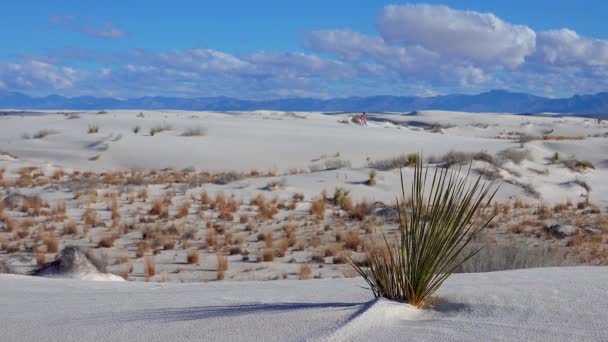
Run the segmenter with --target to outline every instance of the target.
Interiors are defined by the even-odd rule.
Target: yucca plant
[[[498,189],[493,182],[482,182],[481,176],[473,181],[468,181],[471,169],[470,165],[464,177],[461,173],[462,168],[436,168],[427,192],[428,167],[423,168],[422,163],[416,163],[411,192],[410,209],[406,204],[405,188],[402,173],[401,180],[402,201],[397,201],[400,225],[394,238],[381,234],[381,239],[373,239],[367,254],[368,259],[365,266],[350,259],[350,263],[369,285],[375,297],[384,297],[388,299],[406,302],[419,308],[427,305],[434,294],[448,277],[457,270],[459,266],[477,253],[479,249],[474,250],[464,249],[492,219],[480,221],[474,217],[478,209],[488,205]],[[417,160],[423,160],[420,155]]]

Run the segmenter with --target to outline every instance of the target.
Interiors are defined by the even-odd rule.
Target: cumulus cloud
[[[444,55],[467,59],[475,62],[491,64],[500,63],[510,67],[515,67],[524,63],[525,57],[534,51],[536,41],[535,32],[526,26],[510,24],[490,13],[482,13],[471,11],[460,11],[443,6],[420,4],[422,5],[394,5],[386,6],[379,20],[379,28],[382,35],[389,42],[412,45],[420,45],[428,49],[439,52]]]
[[[568,29],[561,29],[539,32],[537,39],[537,50],[535,56],[539,58],[542,62],[552,65],[559,65],[563,66],[574,65],[601,66],[608,65],[608,41],[583,37],[579,36],[575,31]]]
[[[385,7],[377,19],[377,33],[361,33],[348,28],[330,28],[303,33],[304,52],[278,51],[256,51],[244,54],[233,54],[209,48],[178,49],[158,52],[139,49],[111,50],[68,48],[48,51],[43,55],[21,55],[8,62],[0,62],[0,89],[41,93],[58,91],[71,95],[117,94],[121,97],[147,95],[195,96],[230,96],[242,98],[266,98],[296,96],[326,97],[335,96],[394,94],[404,95],[475,92],[498,88],[537,93],[565,95],[603,91],[608,88],[608,41],[581,36],[571,29],[563,29],[535,32],[527,26],[510,23],[491,13],[459,10],[439,5],[391,5]],[[71,16],[49,17],[50,23],[61,28],[99,38],[125,37],[128,33],[112,24]]]

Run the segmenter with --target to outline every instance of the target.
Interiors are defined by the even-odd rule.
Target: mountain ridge
[[[53,109],[76,110],[111,109],[149,109],[202,110],[262,110],[310,111],[399,112],[407,112],[421,110],[444,110],[474,112],[540,113],[545,112],[606,117],[608,113],[608,92],[585,95],[577,95],[567,98],[547,98],[524,93],[519,93],[500,90],[492,90],[483,93],[471,95],[455,94],[429,97],[382,95],[364,97],[360,96],[324,99],[310,98],[290,98],[266,100],[243,100],[224,96],[185,98],[179,97],[149,96],[123,99],[89,96],[67,97],[59,95],[50,95],[42,97],[34,97],[18,92],[0,91],[0,108],[21,109]]]

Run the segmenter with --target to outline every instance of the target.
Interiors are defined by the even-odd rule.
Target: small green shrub
[[[89,125],[87,130],[88,134],[94,134],[99,132],[99,126],[95,125]]]
[[[333,199],[336,205],[340,204],[345,197],[349,196],[350,192],[350,191],[344,188],[340,187],[336,187],[334,193]]]
[[[376,177],[377,175],[375,170],[371,170],[373,171],[370,171],[368,180],[366,182],[367,185],[372,186],[376,185]]]
[[[403,301],[418,307],[424,307],[446,279],[465,262],[475,255],[480,249],[470,251],[464,250],[476,236],[491,220],[476,221],[474,215],[480,207],[488,206],[498,188],[491,182],[482,182],[480,177],[471,183],[467,181],[468,177],[460,177],[460,168],[456,169],[449,167],[436,169],[432,178],[430,190],[426,192],[428,170],[418,163],[415,168],[411,191],[411,210],[405,206],[405,188],[402,175],[402,191],[403,199],[398,205],[399,225],[395,238],[390,238],[382,233],[380,242],[373,238],[367,254],[367,265],[358,264],[354,259],[349,259],[350,263],[368,284],[375,297],[384,297],[391,300]]]
[[[594,166],[590,161],[586,160],[581,160],[583,161],[576,161],[575,167],[578,169],[587,169],[591,168],[592,170],[594,167]]]
[[[140,127],[139,126],[135,126],[132,130],[134,134],[138,134],[140,130]]]
[[[54,130],[44,129],[45,130],[41,130],[35,133],[33,136],[34,139],[42,139],[48,136],[48,135],[57,134],[58,132]]]

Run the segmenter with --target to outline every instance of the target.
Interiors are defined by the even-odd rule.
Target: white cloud
[[[6,87],[11,89],[16,88],[29,88],[36,87],[46,89],[58,90],[71,88],[80,75],[80,72],[72,68],[63,66],[58,66],[36,60],[29,60],[21,63],[6,63],[0,62],[0,82],[4,83]]]
[[[541,32],[537,34],[537,51],[534,57],[538,57],[543,63],[560,66],[577,65],[597,66],[608,65],[608,41],[583,37],[579,36],[576,32],[569,29],[560,29]]]
[[[492,65],[498,63],[512,68],[520,65],[525,62],[525,57],[533,52],[535,47],[535,32],[526,26],[510,24],[490,13],[482,13],[471,11],[461,11],[452,9],[446,6],[426,5],[411,5],[394,5],[386,6],[379,20],[379,29],[385,40],[392,43],[410,45],[420,45],[430,50],[436,51],[447,57],[461,58],[475,62]]]

